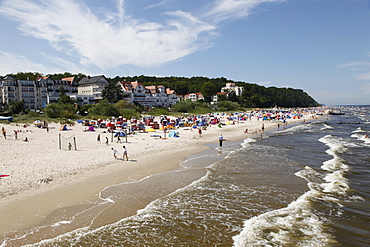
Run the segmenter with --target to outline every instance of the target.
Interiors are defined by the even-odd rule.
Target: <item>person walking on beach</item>
[[[200,128],[198,128],[198,133],[200,138],[202,134],[202,129]]]
[[[123,148],[123,156],[122,160],[124,161],[126,156],[126,158],[127,162],[128,160],[128,154],[127,149],[124,145]]]
[[[101,143],[100,134],[98,134],[97,138],[97,142],[100,143]]]
[[[2,133],[4,137],[5,141],[6,139],[6,131],[4,127],[2,127]]]
[[[224,139],[222,135],[222,133],[219,137],[219,145],[221,148],[224,140]]]
[[[117,159],[117,150],[116,150],[113,148],[111,148],[114,158]]]
[[[262,126],[261,131],[264,132],[265,127],[263,123]]]
[[[106,143],[105,141],[106,145],[109,145],[109,139],[110,138],[106,137]]]

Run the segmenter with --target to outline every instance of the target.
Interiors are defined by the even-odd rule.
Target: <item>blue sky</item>
[[[224,77],[232,80],[254,83],[265,86],[301,88],[319,102],[327,105],[370,104],[370,0],[103,0],[0,0],[0,75],[19,72],[38,72],[49,74],[64,72],[81,73],[92,75],[104,74],[108,77],[144,75],[153,76],[205,76],[211,78]]]

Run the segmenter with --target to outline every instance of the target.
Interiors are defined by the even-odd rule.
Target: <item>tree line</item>
[[[223,77],[219,78],[195,77],[188,78],[182,77],[157,77],[140,75],[142,76],[126,77],[116,77],[109,80],[114,83],[115,83],[121,80],[132,81],[137,81],[144,84],[145,86],[152,85],[161,85],[174,89],[177,95],[185,95],[191,93],[196,93],[201,92],[204,96],[207,102],[211,102],[211,97],[218,92],[228,83],[234,83],[238,86],[245,87],[242,96],[237,96],[232,91],[227,98],[219,97],[219,101],[230,101],[238,103],[241,107],[250,108],[265,108],[277,106],[282,107],[310,107],[319,106],[319,103],[301,89],[286,88],[268,87],[261,86],[256,84],[229,80]]]
[[[219,78],[195,77],[188,78],[184,77],[157,77],[140,75],[142,76],[106,78],[109,82],[102,94],[104,100],[97,105],[88,105],[80,106],[65,94],[63,88],[60,89],[61,95],[59,102],[50,104],[44,109],[48,116],[52,118],[74,118],[79,116],[115,116],[122,115],[126,117],[139,116],[144,110],[150,110],[152,114],[168,114],[168,109],[145,109],[140,105],[127,102],[123,93],[117,85],[117,81],[137,81],[144,84],[144,86],[155,85],[161,85],[175,90],[177,95],[183,95],[201,92],[206,99],[199,102],[181,101],[171,107],[173,111],[179,112],[200,113],[198,114],[216,111],[235,111],[250,108],[291,107],[314,107],[319,105],[314,99],[301,89],[269,87],[266,87],[255,84],[229,80],[223,77]],[[39,77],[48,76],[56,81],[66,77],[75,77],[77,82],[87,75],[81,73],[73,74],[68,72],[56,74],[52,74],[44,75],[40,73],[32,72],[21,72],[14,74],[7,74],[15,79],[22,80],[35,80]],[[224,95],[219,95],[217,104],[210,104],[213,95],[220,91],[228,83],[234,83],[238,86],[245,87],[242,96],[237,96],[234,92],[230,92],[228,96]],[[23,111],[24,102],[12,102],[4,108],[16,115]]]

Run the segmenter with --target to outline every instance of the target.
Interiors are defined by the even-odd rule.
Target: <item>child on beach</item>
[[[111,148],[114,158],[117,159],[117,150],[116,150],[113,148]]]
[[[122,160],[124,161],[126,156],[126,158],[127,162],[128,160],[128,156],[127,149],[124,145],[123,148],[123,156]]]

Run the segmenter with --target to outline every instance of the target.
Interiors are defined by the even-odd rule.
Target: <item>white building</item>
[[[187,99],[193,101],[203,100],[204,98],[203,94],[201,93],[191,93],[184,95],[184,99],[187,100]]]
[[[95,104],[96,103],[95,101],[95,97],[92,95],[85,95],[73,94],[75,95],[70,95],[70,98],[77,101],[78,104],[81,105]]]
[[[237,86],[235,83],[226,83],[226,86],[222,88],[221,87],[221,92],[224,92],[229,93],[233,91],[235,92],[236,96],[241,96],[243,92],[244,88],[242,87]]]
[[[103,75],[99,75],[97,76],[88,76],[84,78],[81,79],[78,83],[78,95],[84,95],[93,96],[95,100],[97,102],[102,99],[102,92],[109,83],[108,79]]]
[[[47,105],[47,91],[44,83],[30,80],[16,80],[10,76],[6,76],[5,78],[1,80],[0,85],[0,95],[2,104],[8,104],[12,102],[17,102],[22,101],[26,104],[24,105],[25,109],[39,109],[43,107],[43,105]]]
[[[121,81],[117,83],[121,88],[123,92],[127,93],[129,95],[128,100],[133,103],[138,103],[146,107],[168,107],[172,105],[177,103],[179,100],[174,90],[172,90],[161,85],[148,86],[144,86],[143,84],[136,81],[134,82]]]
[[[48,103],[56,103],[60,98],[60,93],[62,89],[66,95],[71,96],[77,93],[78,91],[78,84],[75,79],[75,77],[62,78],[61,80],[54,80],[49,77],[38,77],[36,81],[40,83],[43,83],[47,89],[47,100],[46,104],[41,107],[45,107]]]

